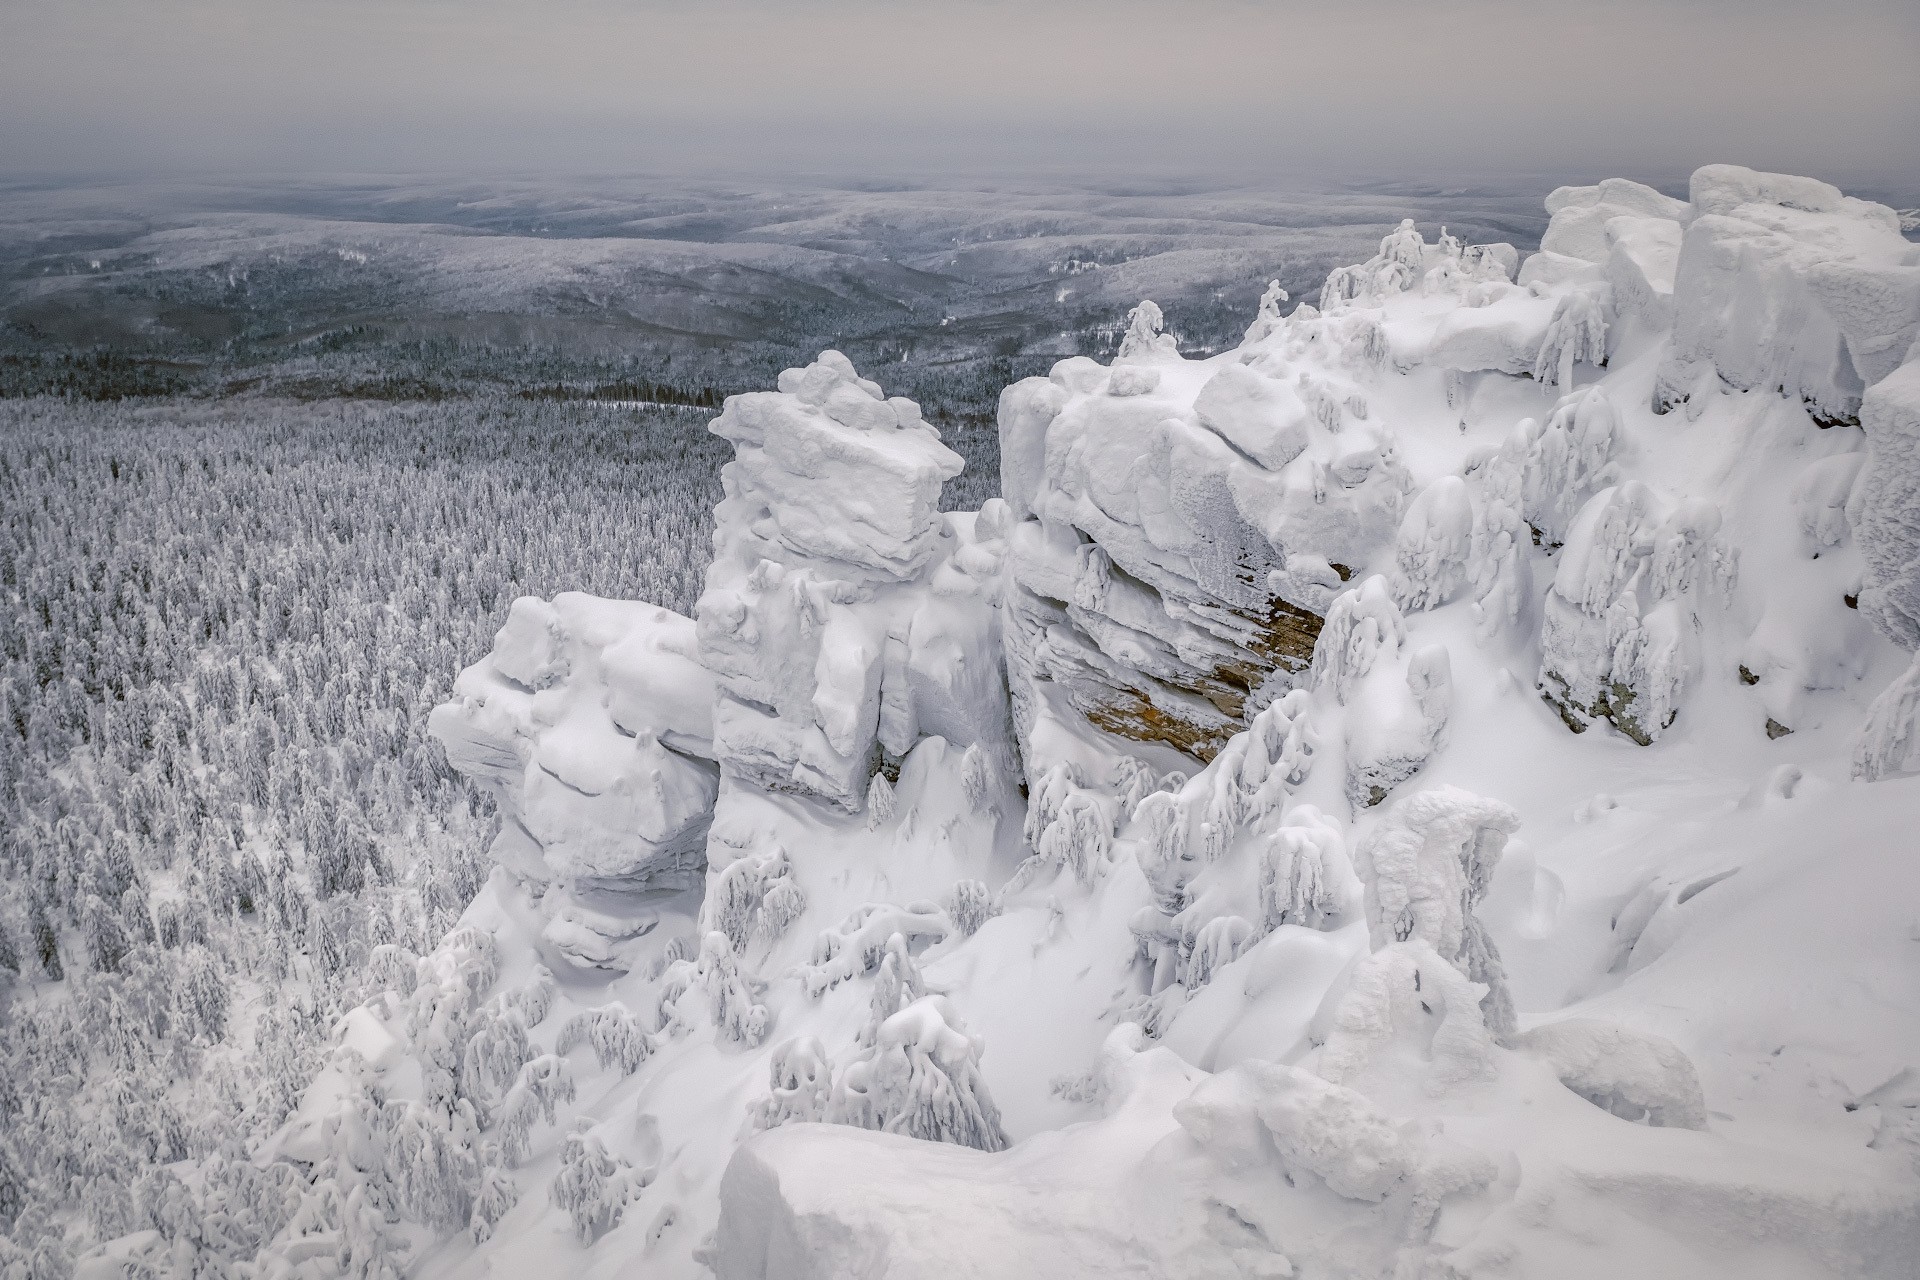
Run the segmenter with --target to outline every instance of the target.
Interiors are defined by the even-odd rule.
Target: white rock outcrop
[[[737,457],[722,470],[725,497],[716,511],[715,557],[696,611],[699,657],[719,685],[714,714],[715,753],[727,775],[760,789],[819,796],[850,812],[860,808],[883,748],[902,756],[922,732],[940,732],[959,746],[1005,738],[993,610],[958,607],[960,598],[984,599],[995,590],[1000,559],[999,524],[992,516],[958,521],[938,512],[940,489],[963,465],[907,399],[887,399],[838,352],[828,351],[814,364],[782,373],[779,391],[732,396],[711,429],[735,443]]]

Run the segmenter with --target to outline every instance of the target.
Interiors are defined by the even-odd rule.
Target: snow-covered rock
[[[1620,313],[1635,315],[1652,327],[1665,328],[1672,324],[1674,288],[1683,233],[1681,223],[1669,217],[1623,215],[1607,220],[1604,230],[1609,247],[1605,262],[1606,281],[1612,287],[1614,304]]]
[[[1567,1088],[1613,1114],[1629,1120],[1644,1120],[1651,1125],[1699,1129],[1706,1128],[1706,1112],[1697,1073],[1686,1054],[1668,1040],[1594,1019],[1570,1018],[1536,1027],[1514,1038],[1514,1047],[1544,1059]]]
[[[1000,408],[1004,485],[1011,511],[1031,513],[1010,534],[1013,581],[1007,637],[1016,716],[1030,752],[1049,689],[1058,690],[1076,715],[1119,737],[1162,742],[1203,760],[1219,750],[1249,709],[1249,697],[1272,675],[1284,683],[1307,667],[1322,613],[1345,572],[1398,523],[1406,482],[1391,432],[1370,416],[1360,374],[1334,359],[1350,324],[1299,312],[1232,354],[1207,361],[1186,362],[1163,346],[1144,346],[1108,370],[1078,356],[1006,390]]]
[[[825,797],[849,812],[860,807],[883,747],[898,758],[924,733],[940,733],[961,747],[980,740],[1001,753],[1006,732],[992,609],[972,607],[995,591],[1001,554],[1000,521],[951,519],[938,512],[940,488],[962,465],[908,399],[887,399],[838,352],[827,351],[814,364],[781,374],[780,391],[731,397],[712,429],[735,443],[736,459],[723,470],[724,499],[716,511],[716,555],[696,610],[699,656],[720,687],[714,715],[715,754],[727,776],[757,788]]]
[[[550,604],[530,597],[515,602],[489,656],[460,674],[453,701],[435,710],[430,723],[455,768],[492,789],[508,820],[493,852],[511,871],[542,881],[557,878],[618,886],[641,882],[670,883],[697,875],[716,783],[711,757],[713,680],[696,658],[691,621],[655,606],[564,593]]]
[[[1824,182],[1713,164],[1696,171],[1690,184],[1691,208],[1675,271],[1673,337],[1656,377],[1656,408],[1672,406],[1723,383],[1736,389],[1776,390],[1798,397],[1824,422],[1855,422],[1865,388],[1890,373],[1903,359],[1920,326],[1920,249],[1902,237],[1897,213],[1886,206],[1850,197]]]
[[[1866,574],[1859,595],[1859,607],[1892,641],[1908,649],[1920,649],[1920,357],[1919,353],[1866,393],[1861,414],[1869,451],[1859,479],[1858,542],[1865,560]]]
[[[1616,243],[1610,229],[1613,219],[1622,217],[1676,222],[1687,215],[1690,205],[1637,182],[1615,178],[1590,186],[1563,186],[1550,193],[1544,202],[1551,219],[1539,245],[1542,251],[1595,263],[1607,263]]]
[[[1369,925],[1376,947],[1411,940],[1424,942],[1473,981],[1485,985],[1485,1017],[1496,1033],[1507,1034],[1515,1025],[1500,954],[1474,908],[1486,893],[1508,837],[1519,827],[1519,817],[1509,806],[1453,787],[1442,786],[1401,800],[1359,848],[1355,863],[1365,887]]]

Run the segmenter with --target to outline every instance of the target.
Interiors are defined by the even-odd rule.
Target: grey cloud
[[[1920,7],[1869,0],[1807,5],[1775,0],[1631,0],[1626,4],[1373,1],[1343,5],[1191,0],[1181,3],[830,0],[508,4],[485,0],[187,0],[176,4],[26,2],[1,5],[0,169],[368,168],[761,170],[1334,171],[1680,171],[1711,158],[1841,177],[1907,176],[1920,167]]]

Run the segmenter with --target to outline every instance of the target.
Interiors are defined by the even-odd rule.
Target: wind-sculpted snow
[[[673,694],[703,690],[717,771],[701,893],[641,900],[598,968],[552,932],[578,896],[508,863],[438,953],[382,959],[387,993],[341,1024],[339,1053],[283,1142],[331,1188],[275,1242],[276,1256],[367,1256],[398,1217],[432,1238],[408,1263],[425,1272],[566,1266],[682,1277],[917,1275],[1904,1277],[1920,1244],[1920,979],[1911,963],[1917,746],[1906,371],[1874,371],[1859,307],[1808,303],[1843,241],[1872,246],[1885,217],[1809,182],[1717,169],[1697,175],[1691,204],[1621,181],[1555,192],[1548,250],[1530,260],[1403,225],[1291,315],[1274,284],[1236,350],[1187,360],[1143,301],[1111,366],[1073,357],[1001,398],[1005,497],[972,516],[936,514],[948,462],[932,432],[833,354],[726,408],[715,427],[736,444],[694,647],[659,651],[701,669],[628,712],[585,654],[563,670],[523,604],[485,670],[547,690],[486,696],[548,700],[691,751]],[[1740,361],[1807,353],[1827,322],[1857,382],[1865,431],[1829,414],[1840,380],[1733,377]],[[1703,224],[1765,221],[1786,248],[1706,270]],[[1668,370],[1709,359],[1720,376],[1688,383],[1687,415],[1660,413]],[[537,705],[495,736],[547,750]],[[521,777],[470,746],[461,767]]]

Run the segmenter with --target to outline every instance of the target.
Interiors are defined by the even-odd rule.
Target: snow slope
[[[429,957],[388,954],[389,993],[354,1016],[288,1138],[315,1185],[268,1274],[775,1276],[1906,1276],[1920,1250],[1920,667],[1913,666],[1919,255],[1887,211],[1805,180],[1712,166],[1682,204],[1625,181],[1555,192],[1543,253],[1427,241],[1408,223],[1289,315],[1274,289],[1236,351],[1183,360],[1143,302],[1112,366],[1074,358],[1002,397],[1004,497],[975,514],[938,515],[938,487],[956,468],[930,429],[834,353],[729,406],[713,428],[735,442],[707,588],[693,621],[574,596],[523,605],[435,723],[457,766],[531,792],[522,760],[560,762],[538,803],[597,832],[609,813],[635,813],[624,849],[646,864],[698,789],[664,784],[718,766],[701,891],[658,888],[593,952],[564,945],[583,870],[544,836],[539,866],[511,826],[463,929]],[[555,653],[582,655],[542,692],[516,690],[537,616]],[[673,668],[620,668],[611,655],[652,645]],[[649,793],[629,762],[674,753]],[[710,739],[687,699],[713,681]]]

